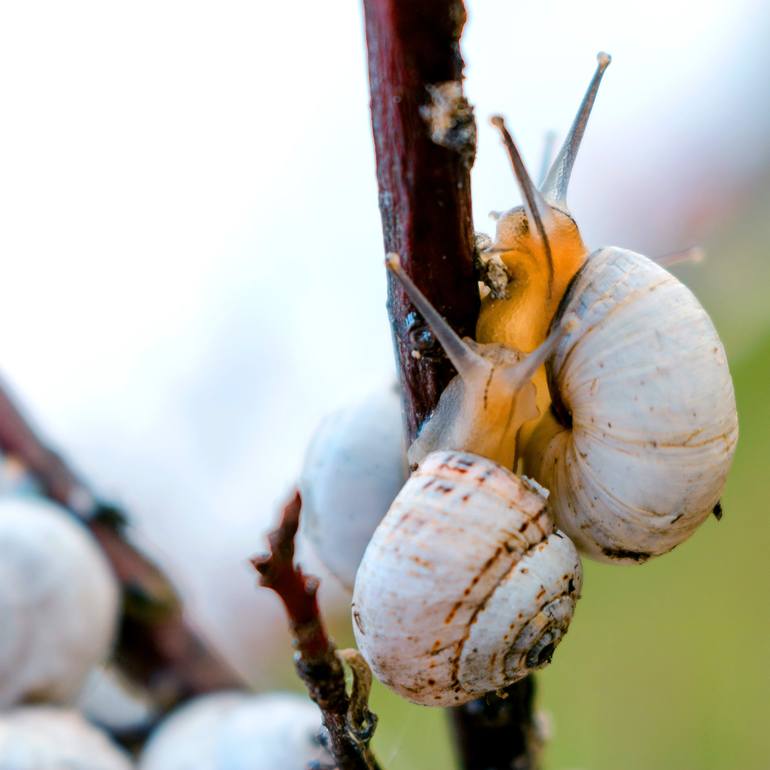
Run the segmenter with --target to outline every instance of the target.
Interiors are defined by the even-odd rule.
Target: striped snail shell
[[[525,450],[525,470],[550,490],[549,507],[558,527],[570,536],[583,553],[599,560],[634,563],[665,553],[687,538],[716,509],[737,443],[738,425],[734,393],[725,351],[711,320],[688,288],[659,265],[632,251],[611,247],[594,252],[576,276],[556,316],[568,313],[579,318],[579,325],[559,340],[547,363],[553,408],[543,419]]]
[[[466,452],[440,450],[429,454],[407,481],[372,538],[357,574],[353,600],[353,624],[357,645],[378,678],[407,699],[425,705],[444,706],[460,704],[510,684],[547,664],[569,625],[581,587],[581,564],[573,543],[552,527],[543,491],[493,461]]]

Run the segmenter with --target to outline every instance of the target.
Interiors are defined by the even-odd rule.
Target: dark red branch
[[[385,252],[398,252],[405,270],[439,311],[461,335],[473,336],[479,308],[471,212],[470,170],[476,146],[472,112],[459,91],[463,70],[459,41],[466,16],[462,0],[364,0],[371,95],[371,107]],[[532,722],[532,681],[527,679],[508,688],[503,699],[494,694],[451,711],[461,765],[468,770],[534,770],[536,764]],[[433,408],[454,372],[402,290],[390,277],[388,307],[403,391],[405,418],[410,443]]]
[[[377,719],[365,708],[351,708],[351,700],[346,691],[344,670],[335,646],[326,633],[317,602],[318,580],[306,574],[294,562],[294,543],[299,524],[301,505],[301,495],[297,492],[285,506],[278,527],[268,535],[269,553],[252,559],[252,564],[259,573],[261,585],[270,588],[278,594],[286,609],[296,648],[295,664],[310,696],[319,706],[328,736],[328,746],[339,770],[375,770],[379,767],[368,745]]]
[[[284,508],[279,526],[268,535],[269,554],[253,558],[252,563],[261,576],[260,584],[270,588],[278,594],[284,603],[299,654],[308,662],[313,664],[327,657],[334,649],[321,622],[317,598],[318,581],[312,576],[305,575],[299,566],[294,564],[294,540],[298,529],[301,506],[300,496],[298,491]]]
[[[114,654],[115,661],[131,680],[148,691],[155,705],[165,710],[186,697],[239,684],[235,675],[205,647],[200,639],[185,622],[176,593],[167,578],[127,540],[124,531],[126,517],[117,507],[101,502],[59,454],[48,447],[4,387],[0,383],[0,451],[22,464],[35,479],[46,496],[65,507],[84,521],[105,552],[123,589],[123,607],[118,640]]]
[[[470,191],[470,168],[475,152],[475,129],[471,110],[457,89],[453,100],[451,83],[461,90],[463,66],[458,44],[466,16],[461,0],[364,0],[371,95],[371,107],[385,252],[397,252],[407,273],[460,334],[473,336],[480,305],[473,266],[474,249]],[[403,389],[406,421],[411,440],[432,410],[454,371],[399,285],[389,277],[389,311]]]
[[[483,698],[450,710],[456,748],[461,759],[464,770],[533,770],[538,767],[538,756],[541,742],[533,717],[534,694],[535,690],[534,677],[530,676],[508,688],[500,695],[492,693]]]

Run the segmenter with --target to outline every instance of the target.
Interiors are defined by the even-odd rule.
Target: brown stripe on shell
[[[483,610],[491,597],[502,583],[528,554],[547,540],[547,535],[540,540],[532,545],[525,551],[520,554],[519,558],[513,561],[507,571],[500,577],[475,608],[465,627],[462,637],[455,644],[457,648],[450,664],[450,686],[454,687],[461,686],[458,678],[460,661],[464,646],[470,635],[471,628],[475,623],[478,616]]]

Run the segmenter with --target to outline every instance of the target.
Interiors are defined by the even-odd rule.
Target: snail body
[[[22,706],[0,713],[0,770],[101,770],[132,770],[133,764],[122,750],[115,746],[105,734],[90,724],[76,711],[48,706]]]
[[[516,681],[549,662],[554,649],[566,631],[581,589],[581,567],[576,549],[568,539],[555,531],[545,511],[545,498],[536,488],[495,462],[465,452],[437,451],[428,455],[402,489],[370,542],[358,573],[353,601],[353,624],[357,645],[378,678],[410,701],[433,706],[457,705]]]
[[[652,260],[615,246],[589,255],[565,201],[575,159],[600,82],[611,57],[599,53],[598,66],[571,129],[540,190],[534,187],[502,118],[492,119],[500,130],[525,202],[500,217],[495,240],[488,243],[481,257],[498,259],[509,275],[509,286],[483,297],[476,339],[527,352],[540,343],[565,313],[576,319],[573,331],[563,337],[534,376],[539,417],[522,425],[520,439],[525,471],[550,490],[549,508],[558,526],[571,536],[584,554],[605,561],[639,563],[666,552],[688,537],[717,505],[731,463],[737,439],[737,411],[724,349],[705,311],[685,286]]]
[[[304,770],[313,762],[331,764],[332,759],[320,743],[321,719],[319,710],[309,699],[291,693],[270,693],[255,695],[234,690],[201,696],[175,710],[153,733],[140,758],[139,767],[144,770],[273,770],[280,768],[287,770]]]
[[[82,525],[57,506],[37,497],[9,497],[0,500],[0,658],[0,706],[8,706],[25,700],[68,701],[75,697],[92,668],[104,661],[109,654],[117,626],[119,592],[116,579],[102,552]]]
[[[319,426],[307,451],[299,484],[303,502],[303,529],[322,562],[348,589],[352,589],[357,569],[370,538],[406,479],[406,453],[399,395],[393,387],[372,394],[359,403],[328,415]]]
[[[708,315],[689,290],[662,267],[643,256],[627,250],[611,247],[594,252],[576,277],[563,300],[562,311],[580,319],[576,329],[560,338],[547,363],[555,407],[545,415],[524,455],[527,470],[551,491],[550,510],[558,524],[588,556],[604,561],[639,562],[668,551],[688,537],[711,513],[720,497],[737,443],[738,427],[734,391],[724,349]]]
[[[511,472],[517,458],[517,434],[522,423],[537,415],[532,376],[569,324],[566,320],[528,358],[499,345],[486,346],[459,339],[402,270],[395,255],[388,262],[459,372],[442,395],[436,410],[409,451],[409,461],[417,466],[375,531],[357,573],[352,606],[354,632],[359,649],[379,679],[412,702],[436,706],[457,705],[512,683],[547,664],[570,623],[582,581],[580,561],[573,543],[555,529],[545,511],[547,492]]]

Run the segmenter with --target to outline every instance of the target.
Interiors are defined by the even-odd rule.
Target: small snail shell
[[[321,719],[319,709],[307,698],[287,693],[273,693],[254,695],[238,692],[221,692],[200,697],[182,706],[163,722],[150,739],[140,759],[140,770],[289,770],[305,770],[312,761],[331,766],[333,760],[319,742],[318,736],[321,730]]]
[[[595,252],[575,278],[563,301],[563,311],[579,318],[581,324],[560,339],[548,363],[554,409],[543,420],[526,451],[526,470],[551,490],[548,506],[557,523],[587,555],[605,561],[639,562],[668,551],[688,537],[712,512],[722,491],[737,442],[738,429],[735,399],[724,348],[705,310],[686,287],[663,268],[638,253],[612,247]]]
[[[353,624],[357,644],[376,676],[410,701],[426,705],[443,706],[460,704],[512,683],[547,663],[569,625],[581,587],[581,567],[577,552],[570,540],[554,530],[545,510],[545,498],[536,489],[493,461],[468,453],[439,451],[428,455],[404,486],[369,543],[357,576],[353,600]]]
[[[116,628],[119,599],[117,582],[102,552],[82,525],[57,506],[38,498],[11,497],[0,500],[0,676],[0,707],[24,700],[67,701],[75,696],[92,667],[103,661],[109,654]]]
[[[347,588],[352,589],[356,571],[371,536],[406,479],[406,454],[399,396],[395,389],[389,388],[370,395],[360,403],[330,414],[321,423],[307,451],[299,484],[303,502],[303,528],[322,562]]]
[[[5,770],[131,770],[133,765],[123,751],[114,745],[105,734],[87,722],[75,711],[47,706],[24,706],[0,714],[0,769]]]
[[[359,649],[379,679],[413,702],[438,706],[462,703],[511,683],[548,663],[572,616],[581,585],[581,567],[574,545],[554,529],[545,513],[546,497],[511,473],[517,454],[517,436],[521,423],[537,415],[531,378],[571,322],[562,323],[537,350],[524,359],[515,351],[496,345],[481,345],[459,338],[404,272],[396,255],[390,255],[387,263],[433,331],[459,373],[441,395],[438,406],[409,451],[410,463],[419,463],[373,535],[357,573],[353,601],[354,630]]]

